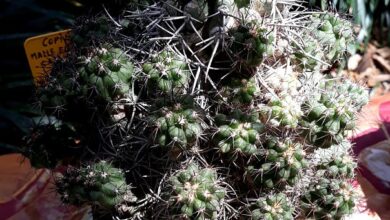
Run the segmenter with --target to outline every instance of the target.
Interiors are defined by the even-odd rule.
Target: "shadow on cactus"
[[[123,172],[119,169],[114,167],[109,163],[105,161],[100,161],[100,162],[78,168],[72,167],[68,167],[67,170],[56,179],[56,186],[63,202],[78,206],[87,204],[96,206],[100,209],[112,209],[126,199],[129,200],[128,196],[132,196],[131,200],[136,200],[137,198],[131,193],[130,188],[127,184]]]

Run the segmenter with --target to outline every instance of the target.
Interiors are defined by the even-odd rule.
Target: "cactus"
[[[232,38],[233,42],[230,47],[231,52],[235,59],[239,64],[238,68],[249,68],[257,66],[262,62],[265,53],[273,53],[267,50],[271,49],[270,45],[273,39],[270,37],[267,38],[264,30],[254,27],[251,28],[241,25],[236,28],[229,29],[229,32]]]
[[[243,105],[241,104],[247,105],[253,103],[255,99],[259,94],[259,88],[256,86],[254,77],[248,80],[246,79],[231,79],[231,81],[228,86],[224,86],[221,90],[222,95],[224,99],[230,103],[232,103],[236,105]]]
[[[315,14],[310,17],[310,24],[308,25],[312,31],[308,32],[306,37],[312,39],[304,42],[301,48],[297,44],[293,44],[297,49],[293,57],[297,64],[301,66],[302,69],[321,69],[328,66],[324,65],[324,63],[331,64],[338,62],[343,62],[343,57],[348,54],[352,54],[355,52],[355,48],[353,34],[352,25],[347,21],[330,13],[324,14]]]
[[[128,194],[129,187],[126,183],[123,172],[119,169],[114,167],[109,163],[105,161],[100,161],[97,163],[79,168],[69,167],[63,175],[56,180],[57,191],[60,193],[62,201],[68,203],[75,205],[83,205],[87,204],[96,205],[101,208],[109,210],[114,208],[124,200],[124,196]]]
[[[80,131],[74,126],[69,123],[63,123],[59,121],[55,123],[37,125],[33,130],[30,135],[26,137],[26,145],[22,151],[25,156],[29,158],[32,166],[36,168],[54,168],[65,160],[74,157],[78,158],[77,154],[81,153],[84,146],[84,141]]]
[[[217,172],[211,168],[200,168],[196,163],[190,163],[186,169],[180,171],[170,178],[173,190],[172,200],[174,201],[173,208],[179,212],[181,216],[187,219],[194,219],[198,220],[203,219],[218,219],[218,215],[221,211],[223,202],[227,191],[219,184]]]
[[[333,178],[343,177],[352,178],[356,167],[356,165],[350,155],[338,155],[333,158],[332,157],[329,161],[325,161],[318,165],[317,168],[321,172],[325,172],[324,176],[330,177]]]
[[[86,57],[84,56],[79,58],[81,65],[79,70],[80,77],[85,83],[82,88],[83,94],[86,98],[92,93],[96,93],[97,98],[107,102],[114,101],[130,96],[131,88],[131,80],[134,74],[134,66],[128,59],[125,53],[121,49],[112,47],[108,45],[97,49],[91,55]]]
[[[81,24],[76,25],[77,28],[72,32],[71,39],[73,43],[74,43],[76,47],[89,47],[92,41],[93,42],[98,42],[107,36],[109,32],[110,28],[109,21],[107,17],[103,16],[99,16],[99,17],[88,19],[80,19],[79,22]]]
[[[69,104],[76,101],[80,94],[80,89],[79,85],[77,81],[77,77],[73,74],[72,69],[68,67],[66,62],[58,61],[54,63],[53,67],[55,75],[50,76],[42,78],[40,84],[41,86],[37,89],[36,94],[43,110],[49,114],[54,113],[58,113],[63,109],[69,108]]]
[[[304,194],[301,199],[301,207],[306,218],[307,217],[313,217],[316,219],[342,219],[342,217],[346,215],[351,214],[354,206],[354,195],[352,187],[348,185],[348,183],[343,182],[337,179],[326,179],[322,177],[318,176],[318,181],[312,183],[309,188]]]
[[[250,206],[251,214],[250,212],[251,219],[256,220],[275,220],[279,219],[290,220],[294,219],[293,216],[294,208],[292,204],[286,195],[282,193],[277,193],[268,195],[259,198]]]
[[[221,153],[228,153],[235,157],[239,155],[248,155],[255,154],[257,151],[256,143],[259,143],[260,135],[264,132],[265,126],[258,120],[258,114],[255,113],[251,114],[246,114],[238,110],[228,116],[221,114],[216,116],[216,122],[219,126],[217,132],[215,136],[215,140],[219,149]]]
[[[171,108],[164,107],[157,112],[157,117],[153,116],[150,120],[154,123],[153,125],[157,128],[157,132],[156,141],[161,147],[168,148],[172,152],[181,152],[188,149],[193,146],[197,142],[201,135],[203,130],[202,125],[201,115],[195,110],[188,105],[187,106],[180,103],[177,103]]]
[[[184,89],[188,86],[190,75],[187,64],[180,58],[174,55],[174,53],[169,51],[163,51],[159,54],[155,55],[151,58],[150,62],[146,62],[143,66],[143,70],[145,74],[146,74],[150,81],[150,86],[153,91],[157,87],[161,92],[166,93],[176,93]]]
[[[308,141],[318,147],[327,148],[334,144],[339,143],[346,138],[348,131],[353,130],[355,117],[356,112],[360,110],[362,106],[368,102],[368,97],[365,90],[346,80],[342,86],[333,80],[327,80],[319,87],[328,92],[316,95],[303,104],[305,118],[302,122],[302,125],[306,130],[305,134]]]
[[[297,181],[302,169],[306,167],[308,162],[304,159],[305,153],[300,143],[295,143],[291,140],[285,140],[281,141],[273,137],[269,137],[267,141],[264,145],[264,150],[259,153],[259,158],[263,158],[258,163],[247,167],[246,178],[255,185],[270,188],[274,188],[280,185],[281,186],[288,184],[293,186]]]
[[[300,119],[302,115],[301,109],[298,103],[290,96],[286,96],[285,98],[280,99],[276,97],[272,97],[268,104],[259,105],[260,112],[262,119],[262,121],[276,127],[283,126],[289,128],[297,128]]]

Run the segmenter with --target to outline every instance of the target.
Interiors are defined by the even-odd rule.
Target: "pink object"
[[[354,145],[353,152],[358,157],[366,149],[375,145],[377,145],[389,139],[390,129],[390,101],[380,103],[379,108],[379,115],[380,121],[382,125],[378,128],[370,128],[359,134],[351,138],[351,140]],[[365,165],[360,161],[358,161],[358,167],[360,174],[364,177],[381,193],[390,195],[390,182],[384,180],[380,178],[376,175]],[[390,151],[390,141],[389,143],[389,153]],[[390,176],[390,169],[388,172]]]

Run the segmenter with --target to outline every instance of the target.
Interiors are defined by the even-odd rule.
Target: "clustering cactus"
[[[340,177],[353,177],[355,166],[355,164],[352,159],[350,155],[338,155],[337,157],[335,156],[328,161],[325,161],[318,165],[318,170],[321,170],[320,174],[321,173],[325,170],[325,176],[335,178],[342,176]]]
[[[277,220],[279,219],[292,220],[293,216],[294,208],[291,202],[285,194],[281,193],[277,193],[275,194],[271,194],[260,198],[250,206],[251,210],[250,217],[254,220]]]
[[[338,219],[350,213],[354,204],[349,184],[355,165],[348,154],[351,146],[339,147],[353,129],[357,113],[368,100],[367,92],[360,86],[342,77],[334,78],[322,75],[322,71],[336,71],[352,39],[349,22],[329,13],[319,16],[314,12],[300,16],[300,2],[288,1],[272,3],[268,1],[199,0],[181,1],[165,0],[138,7],[132,5],[120,15],[111,15],[102,22],[110,28],[82,26],[75,33],[85,41],[75,41],[64,61],[55,65],[47,83],[38,89],[38,98],[47,114],[56,116],[65,123],[78,127],[68,135],[47,130],[36,139],[31,137],[25,150],[36,166],[56,167],[63,164],[69,167],[57,181],[57,189],[66,203],[93,205],[93,212],[98,213],[102,208],[114,218],[145,219],[291,219],[304,217]],[[53,153],[48,145],[56,135],[64,135],[64,154]],[[83,142],[77,153],[67,149],[74,146],[72,140],[79,140]],[[98,39],[93,37],[93,32],[104,33],[108,34]],[[114,164],[103,162],[98,158],[106,158]],[[44,158],[55,158],[48,165]],[[288,14],[291,8],[295,11],[293,15]],[[321,154],[333,156],[324,159]]]
[[[251,28],[241,25],[236,28],[229,29],[231,35],[233,39],[233,43],[231,44],[230,49],[232,54],[239,64],[239,68],[246,67],[256,67],[262,62],[264,54],[272,52],[268,51],[272,48],[269,44],[271,44],[273,39],[265,36],[265,30],[262,30],[255,27]]]
[[[41,104],[45,111],[50,112],[55,112],[69,107],[68,105],[71,101],[76,99],[79,95],[79,87],[77,82],[74,76],[71,71],[62,66],[62,62],[57,63],[59,69],[53,77],[45,77],[41,79],[40,86],[37,90],[37,95]]]
[[[218,215],[221,211],[221,207],[227,191],[220,185],[216,170],[209,168],[200,168],[197,164],[191,163],[185,170],[181,170],[170,179],[173,190],[172,199],[174,200],[174,204],[173,208],[176,208],[180,215],[181,216],[187,219],[194,219],[198,220],[205,219],[218,219]]]
[[[262,119],[264,122],[268,122],[272,125],[277,127],[282,126],[290,128],[296,128],[302,115],[301,109],[298,103],[290,96],[287,96],[283,98],[271,97],[271,100],[265,105],[259,105],[261,113]]]
[[[96,205],[104,209],[111,209],[124,200],[130,189],[126,183],[123,172],[119,169],[114,167],[109,163],[105,161],[100,161],[100,162],[79,168],[75,168],[71,167],[67,169],[63,175],[56,180],[57,191],[60,193],[62,201],[75,205],[83,205],[87,204]]]

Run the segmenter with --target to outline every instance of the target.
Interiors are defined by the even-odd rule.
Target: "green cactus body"
[[[77,81],[77,77],[73,75],[70,71],[61,70],[56,73],[56,76],[47,77],[46,82],[41,85],[37,90],[36,94],[41,104],[44,111],[48,113],[56,112],[56,109],[64,109],[68,108],[69,103],[75,100],[80,94],[80,89],[79,85]],[[61,64],[56,63],[60,66]]]
[[[256,145],[259,141],[260,135],[264,132],[265,128],[263,124],[260,121],[257,113],[246,114],[238,110],[232,113],[229,117],[221,114],[216,116],[216,122],[219,126],[215,138],[220,151],[222,154],[228,153],[234,158],[238,155],[252,155],[258,152]]]
[[[271,47],[272,37],[266,38],[264,31],[260,29],[252,28],[252,29],[244,26],[240,26],[232,29],[229,32],[232,37],[233,42],[230,47],[233,57],[237,58],[238,62],[240,63],[240,67],[246,68],[250,68],[258,66],[262,61],[264,56],[268,51]]]
[[[92,56],[86,57],[80,57],[81,66],[79,70],[80,77],[84,82],[83,88],[84,96],[89,97],[91,93],[96,93],[97,97],[107,102],[118,100],[122,98],[129,97],[131,90],[131,81],[134,74],[134,67],[124,52],[120,49],[107,46],[97,49]]]
[[[353,29],[349,22],[329,13],[325,14],[313,14],[310,18],[310,22],[309,27],[311,31],[305,35],[312,40],[303,42],[303,51],[299,49],[294,53],[293,60],[296,60],[302,69],[314,70],[323,68],[324,63],[319,62],[321,61],[330,64],[341,62],[346,54],[352,54],[355,52],[354,45]],[[295,47],[299,47],[296,44]]]
[[[346,81],[342,84],[332,80],[327,80],[322,86],[321,90],[326,91],[321,93],[321,95],[314,98],[303,104],[304,116],[304,120],[301,122],[304,129],[303,134],[311,144],[312,143],[315,147],[328,148],[334,144],[337,144],[344,140],[348,131],[353,130],[356,112],[360,110],[364,104],[368,103],[368,95],[364,89],[348,81]]]
[[[293,216],[294,208],[293,206],[285,194],[281,193],[271,194],[260,198],[254,203],[250,205],[250,213],[251,219],[256,220],[277,220],[281,219],[286,220],[294,220]]]
[[[320,179],[316,182],[313,182],[303,195],[301,199],[301,203],[300,207],[303,211],[304,217],[312,217],[316,219],[329,219],[327,220],[336,219],[343,219],[344,216],[351,214],[355,205],[354,201],[354,197],[353,190],[349,184],[338,179],[328,179],[321,176],[316,177]]]
[[[154,125],[157,129],[157,134],[156,141],[161,147],[165,147],[174,152],[178,151],[179,152],[186,150],[193,146],[201,135],[203,131],[201,123],[201,118],[199,113],[191,107],[184,104],[176,103],[173,108],[168,108],[164,107],[158,111],[158,116],[153,118]]]
[[[68,169],[55,183],[63,201],[74,205],[91,205],[93,213],[97,218],[128,219],[245,219],[286,220],[295,218],[340,219],[353,209],[353,196],[346,182],[353,177],[355,162],[347,155],[352,146],[345,139],[353,130],[357,113],[368,100],[368,94],[360,86],[342,78],[334,79],[330,78],[354,46],[352,28],[348,21],[331,14],[311,11],[305,7],[305,1],[247,0],[170,0],[160,1],[138,0],[120,0],[120,4],[105,4],[104,16],[80,21],[80,27],[73,27],[73,43],[62,62],[54,66],[46,84],[38,88],[37,94],[47,114],[53,115],[53,109],[63,112],[55,115],[63,121],[63,125],[34,130],[23,152],[36,167],[53,167],[70,164],[92,164]],[[126,180],[135,185],[138,198],[127,199],[131,193]],[[128,171],[123,173],[112,165],[116,163]],[[101,162],[98,158],[108,158],[112,163]],[[218,174],[216,169],[203,167],[218,167]],[[108,46],[107,41],[116,43]]]
[[[298,103],[290,96],[286,96],[281,98],[272,97],[270,101],[269,101],[267,105],[259,105],[259,109],[261,117],[263,122],[277,127],[280,126],[293,129],[297,128],[300,118],[301,120],[302,112]]]
[[[328,177],[335,178],[353,178],[354,176],[354,171],[356,167],[356,164],[351,157],[352,156],[346,155],[338,155],[337,157],[335,156],[331,158],[327,161],[320,163],[317,167],[320,173],[321,172],[325,172],[324,175]]]
[[[324,55],[324,51],[320,50],[319,44],[316,40],[316,39],[312,38],[312,40],[303,43],[302,49],[297,49],[293,55],[292,59],[295,63],[299,65],[301,69],[314,70],[316,70],[320,68],[320,64],[318,60],[322,60]],[[298,48],[300,48],[295,44],[292,45]]]
[[[222,96],[228,100],[228,101],[238,105],[246,105],[250,104],[254,101],[256,96],[259,95],[259,89],[256,85],[254,81],[254,78],[253,78],[249,80],[243,79],[232,79],[230,85],[226,86],[222,88]]]
[[[76,28],[71,36],[71,40],[74,42],[77,47],[89,47],[91,43],[91,41],[95,41],[99,42],[100,41],[108,35],[110,27],[109,26],[109,22],[108,18],[104,16],[101,16],[94,19],[83,21],[83,25],[80,25],[79,28]]]
[[[100,161],[100,162],[79,168],[69,168],[56,182],[57,189],[61,196],[62,201],[75,205],[82,205],[86,204],[95,205],[105,209],[111,209],[123,201],[125,195],[128,194],[129,188],[125,180],[123,172],[119,169],[104,161]]]
[[[174,202],[172,208],[179,212],[185,218],[198,220],[205,219],[217,219],[222,207],[222,201],[224,200],[226,192],[225,189],[218,184],[218,176],[216,170],[209,168],[201,168],[193,162],[187,168],[176,173],[170,180],[173,189],[173,193],[171,199]]]
[[[148,82],[151,91],[155,91],[157,87],[161,92],[166,94],[175,93],[179,92],[188,87],[188,85],[190,78],[190,72],[187,63],[179,57],[175,56],[173,52],[165,50],[152,57],[149,62],[146,62],[143,66],[143,71],[147,76],[149,80]]]
[[[264,150],[259,154],[262,156],[256,164],[248,166],[246,173],[247,179],[255,185],[269,188],[273,188],[279,185],[283,186],[284,184],[294,185],[297,181],[301,172],[301,170],[307,166],[307,161],[304,159],[305,153],[300,143],[293,143],[292,140],[287,140],[281,141],[274,137],[269,137],[267,141],[264,145]]]

